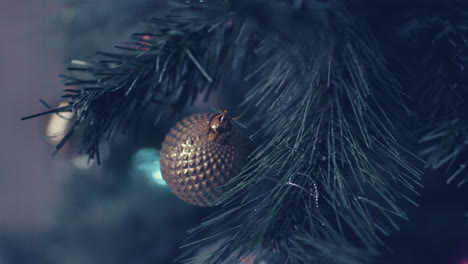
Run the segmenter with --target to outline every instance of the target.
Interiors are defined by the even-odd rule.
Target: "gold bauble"
[[[192,115],[177,123],[166,136],[162,144],[161,155],[161,169],[162,175],[172,192],[181,199],[190,204],[200,206],[214,206],[219,196],[233,186],[229,184],[230,179],[238,174],[247,160],[249,149],[248,141],[242,134],[241,130],[232,120],[228,111],[218,114],[205,113]]]

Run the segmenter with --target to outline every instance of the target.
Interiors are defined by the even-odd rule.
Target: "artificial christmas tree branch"
[[[210,236],[217,238],[221,236],[226,240],[215,255],[211,256],[206,263],[216,263],[236,252],[241,256],[260,247],[275,249],[277,240],[283,240],[280,250],[288,256],[291,263],[304,263],[312,258],[316,261],[336,260],[336,251],[326,251],[320,244],[332,244],[339,248],[348,244],[347,236],[358,237],[358,244],[364,245],[368,252],[375,252],[381,242],[380,236],[397,227],[394,217],[407,218],[397,203],[404,199],[415,203],[405,191],[396,191],[403,187],[414,194],[419,186],[417,178],[419,172],[407,161],[411,156],[399,146],[393,131],[398,126],[391,123],[378,98],[392,98],[395,105],[402,105],[397,84],[389,75],[383,58],[377,52],[372,39],[355,28],[359,25],[348,12],[350,8],[338,1],[327,9],[320,9],[322,16],[318,19],[314,17],[309,21],[299,14],[305,9],[292,10],[283,21],[291,21],[291,26],[279,26],[270,19],[260,18],[268,23],[249,24],[244,28],[258,28],[265,39],[252,48],[258,52],[248,78],[255,81],[245,100],[257,102],[253,120],[260,120],[260,133],[264,142],[251,157],[244,173],[232,180],[238,185],[225,195],[229,206],[221,210],[220,215],[208,220],[198,231],[208,229]],[[317,241],[312,254],[293,254],[294,249],[287,241],[297,233],[312,235],[306,241]],[[277,30],[287,28],[301,37],[290,39],[286,30]],[[317,186],[320,199],[317,204],[316,191],[307,191],[313,184]],[[278,10],[273,4],[265,10]]]
[[[77,119],[65,142],[74,130],[80,128],[84,129],[82,150],[92,157],[99,158],[98,143],[111,137],[116,130],[130,125],[150,104],[158,105],[155,120],[181,110],[204,92],[208,95],[220,81],[223,65],[232,76],[239,76],[240,87],[235,91],[244,97],[243,106],[254,105],[242,121],[248,125],[255,148],[242,172],[229,182],[235,185],[220,197],[218,212],[191,231],[191,236],[186,243],[187,251],[179,260],[186,263],[221,263],[228,258],[241,259],[256,252],[270,256],[270,260],[283,259],[287,263],[364,263],[385,249],[384,237],[397,230],[400,222],[409,218],[404,208],[407,204],[417,205],[421,161],[407,150],[409,110],[419,112],[418,121],[411,129],[424,127],[426,131],[419,142],[427,145],[422,154],[430,156],[428,164],[434,168],[447,167],[452,181],[461,174],[466,163],[466,107],[461,99],[466,97],[466,13],[466,6],[457,0],[449,3],[444,14],[405,36],[408,46],[417,49],[422,42],[421,54],[429,60],[405,61],[408,65],[414,65],[411,76],[434,76],[437,82],[420,78],[410,83],[390,69],[380,42],[367,23],[367,2],[333,1],[240,1],[209,1],[175,4],[167,15],[150,20],[148,30],[133,35],[131,41],[116,47],[121,51],[114,53],[100,53],[95,62],[75,60],[70,70],[78,74],[66,77],[75,88],[65,90],[69,106],[47,111],[43,114],[67,111],[75,112]],[[419,93],[421,102],[433,101],[433,105],[408,107],[403,103],[407,97],[416,98]],[[198,256],[197,252],[216,242],[218,246],[208,255]],[[428,20],[415,16],[419,22]],[[436,53],[442,47],[445,53]]]
[[[466,72],[468,65],[468,6],[465,1],[451,0],[452,1],[433,2],[423,8],[407,8],[394,20],[398,21],[391,31],[398,32],[399,36],[394,38],[400,40],[401,49],[406,55],[401,59],[410,69],[404,78],[400,78],[407,87],[413,87],[407,91],[418,103],[417,108],[413,110],[419,114],[417,122],[421,128],[419,143],[421,144],[421,155],[427,159],[427,167],[432,170],[439,169],[447,175],[447,182],[457,181],[459,187],[468,181],[466,166],[468,161],[467,143],[468,135],[468,111],[465,103],[468,98],[468,80]]]
[[[222,25],[220,19],[229,19],[228,15],[223,17],[221,12],[212,13],[208,8],[199,11],[204,14],[203,19],[195,17],[185,17],[182,12],[176,12],[178,17],[170,16],[166,19],[152,19],[149,23],[151,33],[137,33],[132,36],[132,41],[128,45],[115,47],[125,51],[118,53],[99,52],[95,61],[72,60],[68,70],[75,73],[70,76],[62,76],[68,81],[65,85],[77,88],[63,90],[67,93],[62,97],[69,101],[70,105],[23,118],[27,119],[45,114],[73,111],[76,115],[76,121],[68,133],[57,146],[57,152],[78,128],[83,128],[84,132],[81,146],[82,151],[99,162],[99,152],[98,143],[103,139],[109,140],[117,128],[128,128],[131,121],[140,116],[149,105],[153,104],[169,106],[176,111],[180,111],[185,104],[194,100],[198,93],[211,89],[212,78],[206,73],[216,74],[216,63],[225,51],[224,45],[224,29],[219,29]],[[206,39],[212,38],[221,40],[206,43]],[[160,119],[161,112],[155,115],[155,122]],[[216,9],[221,11],[224,5],[217,5]]]

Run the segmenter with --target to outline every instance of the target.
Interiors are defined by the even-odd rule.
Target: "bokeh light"
[[[56,146],[64,137],[68,131],[71,125],[71,121],[74,115],[74,112],[62,112],[64,113],[51,114],[46,129],[45,133],[48,140],[51,145]],[[61,102],[58,107],[63,107],[68,105],[68,102]]]
[[[139,150],[133,155],[131,167],[131,173],[136,177],[142,177],[158,185],[162,186],[166,186],[166,183],[162,176],[160,169],[160,151],[156,149],[152,148],[144,148]]]

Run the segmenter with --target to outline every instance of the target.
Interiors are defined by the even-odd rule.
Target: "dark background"
[[[0,147],[0,230],[34,231],[47,227],[52,220],[52,212],[61,198],[61,184],[66,176],[61,171],[61,156],[52,157],[53,146],[48,145],[45,132],[48,116],[21,122],[20,117],[46,110],[37,100],[41,98],[52,104],[57,104],[63,87],[59,74],[66,73],[66,63],[68,59],[92,55],[97,50],[107,50],[120,37],[126,38],[126,32],[139,21],[139,12],[130,9],[129,13],[134,14],[129,19],[128,27],[123,27],[116,22],[108,21],[105,13],[97,12],[86,17],[82,16],[80,6],[72,5],[73,1],[31,0],[1,0],[0,5],[0,87],[1,91],[0,102]],[[81,2],[83,6],[95,5],[98,7],[111,2],[106,0]],[[101,20],[98,25],[89,24],[85,18]]]
[[[52,17],[64,11],[66,7],[46,1],[27,0],[17,1],[0,1],[0,87],[1,91],[0,102],[0,118],[1,122],[0,135],[0,232],[35,232],[48,226],[52,220],[52,212],[61,195],[57,177],[53,169],[51,151],[44,139],[44,119],[35,119],[28,122],[20,122],[20,117],[38,110],[37,98],[46,97],[54,98],[61,86],[57,75],[63,70],[65,51],[65,35],[63,26],[51,23]]]
[[[25,252],[31,256],[26,263],[32,263],[35,255],[42,255],[38,251],[44,250],[43,234],[56,227],[64,219],[57,217],[69,189],[63,187],[71,175],[71,165],[66,155],[51,156],[53,149],[47,142],[44,132],[48,118],[44,117],[20,122],[20,117],[44,110],[37,99],[42,98],[56,103],[63,85],[57,76],[65,71],[66,59],[93,54],[94,50],[107,50],[115,40],[124,38],[138,22],[138,16],[129,18],[129,26],[125,27],[109,21],[99,25],[91,26],[86,24],[76,11],[76,7],[65,2],[40,0],[1,0],[0,8],[0,149],[0,263],[25,263],[20,255]],[[393,252],[379,259],[377,263],[445,263],[468,264],[468,220],[466,215],[467,187],[459,189],[454,185],[447,185],[443,171],[434,171],[423,175],[425,188],[422,193],[419,208],[408,208],[410,220],[401,224],[401,231],[393,234],[387,241]],[[95,260],[85,259],[97,253],[82,253],[78,251],[63,257],[69,263],[81,263],[83,257],[86,263],[95,263]],[[143,243],[149,248],[141,250],[151,252],[162,240]],[[165,235],[170,238],[171,229],[183,234],[185,229],[173,224]],[[145,204],[139,200],[142,196],[132,196],[136,204]],[[71,236],[63,240],[72,244],[76,236]],[[148,229],[152,223],[135,225]],[[110,216],[103,213],[102,221],[110,220]],[[184,210],[193,210],[171,200]],[[108,254],[119,252],[118,247],[112,248]],[[157,234],[158,230],[141,230],[147,232]],[[196,212],[196,218],[206,212]],[[155,217],[141,214],[140,218]],[[176,215],[186,217],[179,210]],[[157,258],[148,255],[148,260]],[[109,5],[110,1],[99,1]],[[39,257],[36,263],[42,263]]]

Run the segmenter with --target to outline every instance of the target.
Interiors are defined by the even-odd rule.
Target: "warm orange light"
[[[70,122],[74,115],[74,112],[64,112],[62,113],[52,114],[49,119],[46,129],[45,134],[50,144],[55,146],[61,141],[68,131],[69,127],[70,129],[71,122]],[[61,107],[68,105],[68,102],[63,102],[58,105]]]

